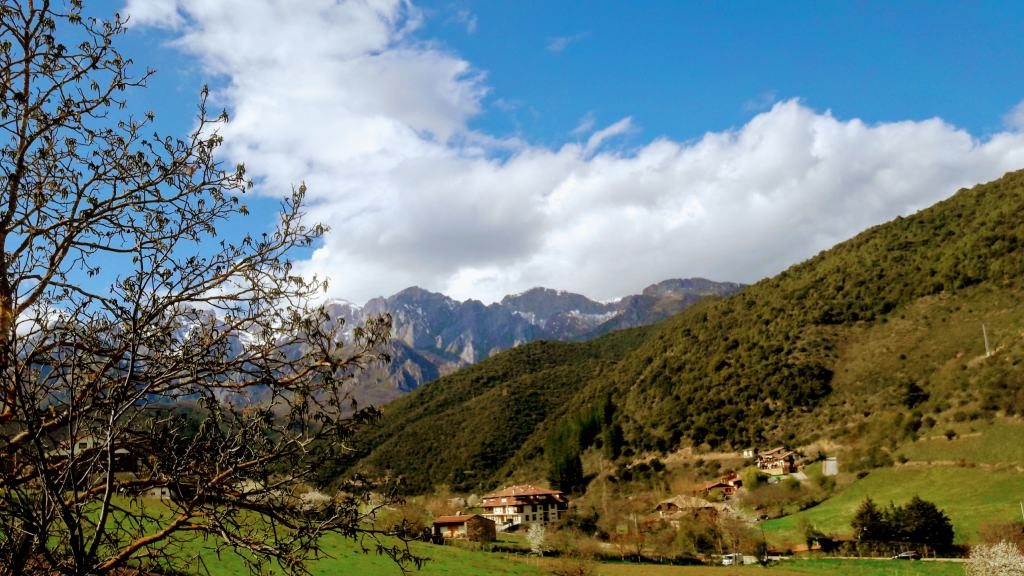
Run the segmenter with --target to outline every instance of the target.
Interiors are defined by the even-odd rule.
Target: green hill
[[[409,492],[424,492],[442,483],[460,491],[493,485],[500,470],[510,475],[511,462],[536,457],[539,450],[524,451],[523,446],[530,438],[539,434],[565,414],[566,406],[588,383],[599,379],[652,331],[651,326],[616,332],[584,343],[537,341],[510,350],[427,385],[387,405],[383,420],[358,439],[368,456],[360,462],[361,467],[378,472],[393,472],[403,475]],[[324,470],[328,478],[339,471]]]
[[[515,349],[435,382],[390,405],[380,426],[359,439],[366,456],[358,465],[361,469],[401,473],[415,492],[443,483],[458,489],[488,488],[517,476],[536,480],[542,470],[544,441],[557,426],[580,420],[606,403],[599,426],[624,431],[623,455],[670,452],[693,444],[719,449],[780,443],[800,445],[822,438],[864,446],[874,443],[891,452],[922,433],[957,422],[1000,413],[1012,416],[1024,412],[1024,313],[1018,303],[1024,299],[1024,172],[967,190],[914,215],[877,226],[809,260],[727,298],[707,300],[652,328],[616,333],[582,344],[538,343]],[[981,324],[986,324],[995,353],[985,358]],[[590,433],[584,444],[601,437]]]

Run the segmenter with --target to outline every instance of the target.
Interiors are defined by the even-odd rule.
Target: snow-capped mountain
[[[326,305],[330,317],[344,319],[348,327],[355,327],[374,314],[390,313],[393,322],[392,361],[389,366],[372,368],[362,375],[355,394],[361,403],[383,403],[440,376],[481,360],[503,350],[538,339],[579,340],[597,336],[613,330],[650,324],[671,316],[707,296],[726,296],[743,288],[740,284],[699,279],[673,279],[649,286],[642,293],[611,302],[598,302],[579,294],[545,288],[534,288],[520,294],[506,296],[498,303],[486,305],[476,300],[458,301],[442,294],[412,286],[388,298],[374,298],[361,307],[345,301],[332,301]]]

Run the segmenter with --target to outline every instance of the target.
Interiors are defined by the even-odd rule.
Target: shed
[[[834,476],[838,475],[838,462],[836,457],[828,457],[822,464],[822,472],[823,476]]]
[[[479,542],[490,542],[496,540],[496,531],[495,522],[482,516],[474,514],[475,515],[462,515],[440,516],[433,521],[433,531],[435,538],[452,539],[461,539]]]

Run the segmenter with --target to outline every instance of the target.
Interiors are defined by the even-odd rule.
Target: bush
[[[1005,541],[1015,545],[1024,553],[1024,522],[1016,521],[1017,522],[999,523],[988,523],[981,526],[979,530],[979,535],[982,541],[987,544],[994,544]]]

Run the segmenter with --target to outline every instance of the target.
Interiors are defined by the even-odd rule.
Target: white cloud
[[[178,0],[126,0],[125,12],[131,16],[130,23],[141,25],[152,25],[176,29],[184,22],[178,11]]]
[[[612,138],[628,133],[633,130],[632,120],[631,117],[626,117],[605,128],[597,131],[590,136],[584,150],[584,154],[589,155],[595,151],[606,141]]]
[[[582,117],[577,125],[570,133],[575,136],[580,136],[591,132],[596,124],[596,117],[592,111],[587,113]]]
[[[1004,124],[1007,128],[1018,131],[1024,131],[1024,100],[1022,100],[1007,113],[1004,117]]]
[[[234,113],[225,134],[230,161],[245,161],[251,173],[265,179],[259,193],[279,195],[301,180],[310,185],[311,217],[333,226],[323,244],[301,268],[331,277],[332,295],[358,301],[416,284],[456,296],[490,300],[537,285],[578,291],[599,299],[620,296],[664,278],[699,275],[722,280],[753,281],[776,272],[874,224],[924,208],[963,186],[991,179],[1024,165],[1024,133],[1010,131],[981,140],[940,120],[870,124],[815,111],[795,99],[777,103],[739,128],[709,133],[689,143],[660,138],[624,151],[600,145],[632,128],[629,117],[590,135],[588,141],[549,148],[472,131],[466,123],[480,111],[486,89],[483,75],[458,56],[416,40],[409,31],[419,22],[418,10],[403,1],[310,0],[297,11],[289,1],[178,0],[179,46],[229,81],[220,96]],[[595,128],[585,116],[579,136]],[[146,10],[149,3],[131,0],[135,9]]]

